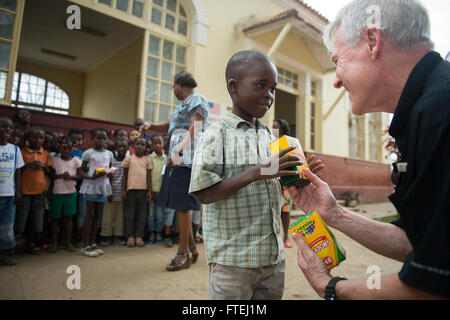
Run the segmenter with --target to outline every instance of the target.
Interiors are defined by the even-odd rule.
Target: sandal
[[[292,243],[285,241],[284,243],[284,247],[286,248],[290,248],[294,245]]]
[[[171,262],[166,268],[167,271],[178,271],[184,269],[186,269],[190,267],[192,262],[192,257],[190,257],[190,252],[188,251],[189,252],[179,254],[178,252],[174,258],[173,258]],[[179,257],[183,257],[183,258],[180,262],[177,258]]]
[[[190,250],[192,254],[192,263],[196,263],[198,259],[199,255],[199,253],[195,245],[194,246],[190,248]]]
[[[72,245],[70,245],[65,248],[66,250],[66,251],[70,252],[74,252],[78,250]]]
[[[128,238],[127,242],[126,246],[127,244],[127,247],[134,247],[135,245],[135,238],[133,237],[129,237],[131,238]]]
[[[52,245],[51,244],[48,248],[47,252],[50,253],[55,253],[57,252],[57,248],[59,247]]]

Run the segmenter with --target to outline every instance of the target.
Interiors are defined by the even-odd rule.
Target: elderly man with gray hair
[[[305,172],[312,183],[303,189],[289,187],[293,199],[303,211],[309,212],[315,209],[328,225],[339,230],[366,247],[380,254],[404,262],[399,274],[383,275],[380,279],[380,285],[375,288],[367,284],[367,280],[348,280],[342,277],[333,277],[320,258],[311,251],[301,235],[295,234],[294,239],[298,247],[298,263],[306,278],[319,295],[328,299],[429,299],[450,298],[450,131],[450,63],[442,59],[438,53],[433,51],[433,45],[429,37],[430,25],[427,11],[418,0],[355,0],[340,10],[335,21],[328,26],[324,34],[324,41],[331,53],[331,59],[336,65],[335,88],[346,88],[352,103],[352,113],[359,115],[372,112],[385,112],[394,113],[389,133],[395,138],[401,154],[398,162],[394,165],[395,191],[389,198],[398,211],[400,219],[391,223],[378,222],[357,214],[338,205],[327,184],[309,171]]]

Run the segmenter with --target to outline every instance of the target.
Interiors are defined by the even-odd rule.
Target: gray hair
[[[334,22],[330,23],[326,28],[323,35],[323,40],[330,53],[333,49],[333,39],[339,27],[342,27],[343,42],[350,48],[356,46],[360,42],[362,34],[367,27],[375,26],[376,28],[381,30],[388,40],[399,50],[405,50],[419,44],[424,44],[433,48],[433,43],[430,38],[430,23],[427,10],[419,0],[354,0],[339,11]]]

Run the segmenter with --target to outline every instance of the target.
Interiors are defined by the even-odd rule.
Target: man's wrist
[[[321,298],[325,298],[326,287],[331,279],[334,278],[330,275],[323,277],[317,281],[317,283],[313,286],[315,290]]]

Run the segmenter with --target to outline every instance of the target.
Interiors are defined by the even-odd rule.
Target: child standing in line
[[[151,175],[152,179],[152,199],[149,203],[149,209],[148,226],[150,233],[149,242],[155,243],[162,242],[162,234],[163,212],[164,208],[158,206],[156,200],[161,187],[162,177],[162,170],[165,164],[166,158],[165,154],[163,154],[163,139],[161,135],[153,135],[151,139],[151,145],[154,152],[148,155],[148,156],[152,163],[152,170]],[[164,234],[170,235],[170,225],[167,232],[167,228],[166,226]]]
[[[16,146],[7,142],[13,134],[13,122],[8,118],[1,117],[0,120],[0,265],[7,266],[16,264],[16,260],[14,256],[14,249],[16,245],[14,234],[15,205],[21,202],[22,198],[20,188],[20,169],[24,164],[20,149]]]
[[[136,139],[141,136],[140,132],[137,130],[131,130],[129,134],[129,150],[130,154],[134,154],[135,152],[134,148],[134,144]]]
[[[45,203],[45,199],[48,187],[46,178],[50,173],[51,160],[50,155],[42,146],[45,138],[45,131],[38,127],[31,127],[28,132],[28,136],[29,146],[21,149],[22,155],[25,164],[22,168],[21,181],[21,190],[23,197],[22,205],[19,207],[17,219],[17,233],[21,234],[25,231],[25,227],[28,219],[30,218],[31,225],[30,236],[28,240],[28,244],[25,251],[34,254],[40,254],[41,250],[37,242],[38,238],[43,230]]]
[[[128,142],[127,138],[120,138],[115,141],[114,157],[112,160],[112,165],[115,169],[110,177],[110,181],[112,189],[112,195],[109,196],[104,208],[101,231],[101,235],[102,239],[100,244],[104,246],[112,244],[121,245],[126,244],[123,239],[124,231],[124,217],[123,213],[124,209],[124,205],[122,197],[123,183],[123,173],[124,169],[121,165],[128,151]]]
[[[86,200],[84,199],[84,195],[79,192],[81,186],[82,180],[78,180],[76,184],[76,190],[78,194],[77,199],[77,214],[74,216],[73,221],[74,230],[73,234],[73,238],[74,243],[78,244],[81,240],[81,230],[83,226],[86,213]],[[71,155],[73,157],[77,157],[81,159],[83,152],[84,134],[83,130],[76,128],[71,128],[68,132],[68,136],[72,139],[73,143],[73,149]]]
[[[138,137],[135,141],[134,145],[135,153],[125,159],[121,164],[124,169],[123,182],[123,198],[125,202],[125,236],[127,239],[127,247],[133,247],[136,245],[142,248],[145,244],[143,240],[145,229],[147,213],[147,202],[152,199],[151,171],[152,165],[150,158],[144,156],[146,145],[145,137]]]
[[[58,151],[61,155],[52,158],[53,178],[53,192],[50,204],[50,214],[52,221],[52,242],[48,250],[49,253],[56,253],[58,245],[58,228],[61,217],[63,217],[65,230],[66,246],[67,251],[72,252],[77,251],[71,242],[73,221],[72,223],[72,218],[77,212],[77,201],[76,182],[79,178],[78,170],[82,164],[81,158],[71,156],[73,145],[72,140],[68,137],[61,137],[58,142]]]
[[[91,139],[93,142],[93,147],[85,151],[82,157],[83,163],[80,171],[83,181],[80,190],[86,200],[87,209],[84,224],[82,230],[82,244],[81,253],[86,256],[91,257],[95,257],[105,253],[102,249],[97,248],[95,241],[99,225],[99,219],[103,212],[103,208],[108,196],[112,194],[111,184],[108,178],[111,174],[107,172],[110,169],[113,156],[112,152],[106,149],[106,145],[108,137],[108,133],[106,129],[102,128],[96,128],[91,130]]]

